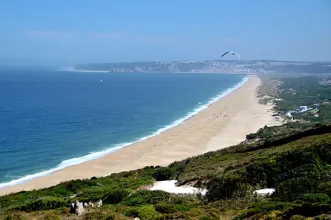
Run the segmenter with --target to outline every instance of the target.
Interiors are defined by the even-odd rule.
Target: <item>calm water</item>
[[[200,110],[214,98],[218,98],[228,89],[247,79],[242,75],[201,74],[123,73],[88,73],[68,72],[29,68],[31,69],[0,69],[0,183],[0,187],[30,179],[64,167],[98,157],[126,144],[157,133],[179,123],[184,119]]]

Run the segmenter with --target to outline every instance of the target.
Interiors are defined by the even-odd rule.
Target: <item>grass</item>
[[[85,212],[83,219],[129,219],[136,216],[146,219],[172,219],[176,218],[195,219],[213,219],[226,218],[230,216],[239,218],[249,218],[253,216],[271,216],[278,217],[291,216],[299,214],[305,216],[314,214],[315,216],[323,214],[330,202],[331,192],[331,178],[327,177],[331,169],[331,133],[325,131],[325,127],[321,127],[322,134],[299,137],[280,145],[271,145],[266,148],[259,144],[250,147],[246,147],[243,153],[241,144],[230,149],[225,149],[186,159],[172,164],[168,167],[147,167],[143,169],[115,174],[107,177],[65,182],[47,189],[18,193],[0,197],[0,203],[3,209],[3,218],[22,219],[54,219],[59,216],[69,219],[75,219],[75,215],[69,213],[69,204],[73,201],[96,201],[100,198],[104,200],[104,207],[100,209],[95,208]],[[148,191],[141,189],[155,181],[155,177],[164,179],[173,178],[172,174],[182,183],[190,183],[206,187],[209,191],[206,197],[199,199],[198,197],[173,195],[162,191]],[[255,197],[251,191],[260,187],[271,187],[276,188],[275,196],[271,198],[265,198]],[[314,177],[317,181],[312,181]]]

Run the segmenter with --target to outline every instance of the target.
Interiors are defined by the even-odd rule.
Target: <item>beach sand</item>
[[[181,124],[158,135],[134,144],[97,159],[89,161],[62,169],[47,176],[39,177],[24,183],[0,189],[0,195],[26,190],[38,189],[51,186],[67,180],[105,176],[113,173],[141,168],[152,165],[167,165],[173,162],[204,153],[209,151],[213,151],[237,144],[245,140],[246,134],[255,132],[260,128],[266,125],[272,125],[281,124],[272,117],[271,105],[260,105],[256,96],[257,88],[262,81],[256,76],[251,75],[245,84],[220,100],[212,104],[206,109],[190,118]]]

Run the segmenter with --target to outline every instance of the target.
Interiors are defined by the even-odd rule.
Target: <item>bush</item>
[[[73,181],[66,182],[63,184],[67,190],[71,191],[72,192],[77,192],[82,189],[84,188],[88,188],[92,186],[95,186],[96,184],[95,182],[86,180],[71,180]]]
[[[125,211],[125,216],[132,217],[137,217],[138,215],[138,210],[134,208],[135,209],[131,209],[126,212]]]
[[[153,206],[144,206],[138,209],[138,216],[140,219],[147,220],[154,220],[158,218],[159,216],[160,218],[160,214],[157,213]]]
[[[257,138],[258,137],[256,133],[253,133],[246,135],[246,137],[247,140],[252,140]]]
[[[330,202],[330,199],[328,195],[321,193],[307,193],[309,194],[304,194],[301,198],[303,201],[313,203],[321,203],[325,204]]]
[[[176,204],[174,207],[176,210],[186,212],[184,211],[189,211],[193,208],[191,207],[179,204]]]
[[[68,206],[67,205],[67,202],[60,198],[56,198],[48,197],[50,198],[46,198],[35,201],[15,208],[17,210],[25,211],[28,212],[42,210],[46,210],[55,209]]]
[[[155,191],[141,190],[125,199],[123,202],[124,205],[133,206],[148,204],[155,204],[168,201],[170,197],[170,194],[166,192],[157,190]]]
[[[170,179],[174,178],[175,172],[176,171],[172,168],[166,167],[162,167],[157,169],[156,170],[153,175],[154,178],[158,181],[170,180]]]
[[[318,187],[318,192],[324,193],[328,195],[330,198],[331,196],[331,182],[329,181],[330,182],[325,182],[320,184]]]
[[[283,211],[283,215],[284,219],[288,219],[293,216],[296,215],[301,215],[307,217],[315,216],[330,212],[331,208],[329,204],[321,204],[313,203],[315,204],[308,203],[304,203],[302,204],[293,204],[285,209]]]
[[[209,201],[215,201],[221,199],[229,199],[235,196],[240,197],[245,197],[247,193],[250,189],[250,185],[248,185],[242,182],[241,178],[237,176],[222,176],[224,177],[215,178],[211,180],[207,187],[208,191],[206,196]]]
[[[175,207],[171,204],[160,203],[160,204],[155,205],[155,210],[161,213],[168,214],[176,212],[176,211]]]
[[[129,196],[129,192],[125,190],[116,190],[112,191],[105,196],[103,200],[103,203],[108,204],[117,204],[121,202],[126,198]]]
[[[281,183],[277,187],[275,192],[275,196],[276,196],[283,200],[287,200],[290,201],[295,199],[299,196],[306,193],[311,193],[316,187],[316,183],[309,178],[302,177],[300,178],[296,178],[290,179]]]

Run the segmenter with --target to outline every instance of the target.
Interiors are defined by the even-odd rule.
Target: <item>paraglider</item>
[[[240,54],[239,54],[235,52],[225,52],[221,57],[225,56],[225,55],[230,53],[232,55],[237,55],[241,61],[241,57]]]

